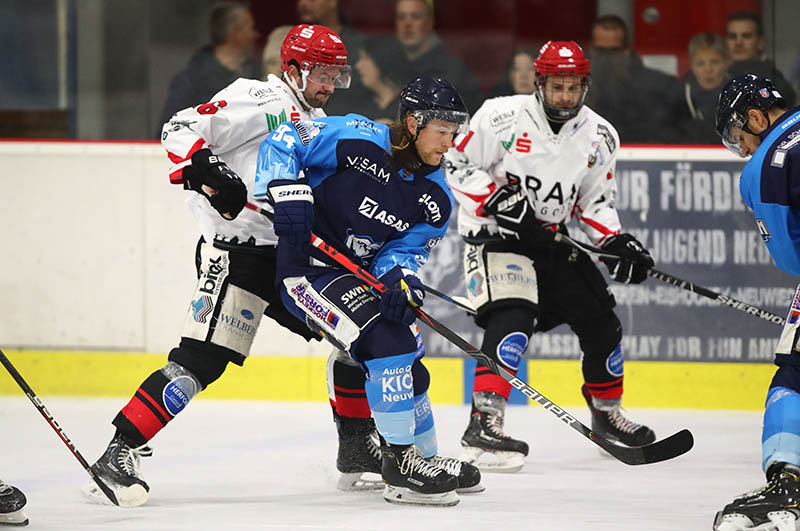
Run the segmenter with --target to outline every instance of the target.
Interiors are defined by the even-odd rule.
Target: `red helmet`
[[[590,63],[584,54],[582,49],[575,41],[549,41],[540,48],[539,56],[534,62],[536,74],[536,88],[546,114],[549,119],[556,122],[564,122],[576,116],[582,106],[589,88]],[[568,76],[581,76],[581,95],[575,106],[569,107],[558,106],[549,103],[545,97],[544,90],[545,78],[549,76]]]
[[[347,50],[342,40],[333,30],[321,25],[300,24],[291,29],[282,42],[281,50],[282,70],[288,71],[290,62],[295,60],[302,70],[314,65],[347,65]]]

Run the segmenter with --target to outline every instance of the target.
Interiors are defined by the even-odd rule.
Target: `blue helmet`
[[[752,74],[745,74],[732,78],[723,88],[719,97],[716,115],[716,130],[724,145],[731,151],[740,156],[744,156],[739,141],[739,136],[741,131],[753,134],[747,127],[747,110],[753,108],[758,109],[765,112],[775,104],[785,106],[785,101],[771,80]]]
[[[420,125],[420,129],[426,125],[429,120],[437,119],[459,125],[459,133],[464,132],[468,129],[469,114],[462,98],[452,83],[445,79],[420,76],[408,83],[402,90],[399,97],[398,114],[398,120],[402,120],[406,113],[411,111]]]

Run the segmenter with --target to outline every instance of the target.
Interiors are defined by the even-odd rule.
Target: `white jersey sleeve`
[[[600,119],[593,124],[596,137],[591,146],[596,146],[595,153],[589,155],[587,172],[579,187],[576,205],[576,213],[581,230],[587,235],[594,245],[602,245],[609,236],[620,233],[621,227],[617,211],[614,205],[617,193],[616,174],[616,161],[620,139],[615,129],[607,121]]]
[[[238,174],[248,188],[248,201],[254,201],[253,193],[258,147],[270,132],[280,123],[291,120],[313,120],[326,116],[321,109],[304,110],[292,90],[278,77],[270,75],[266,81],[239,78],[214,96],[209,103],[179,111],[163,126],[161,141],[172,163],[169,173],[170,183],[181,185],[183,168],[191,164],[191,157],[198,150],[208,148]],[[232,221],[225,220],[214,210],[203,196],[192,192],[188,203],[207,240],[214,238],[240,242],[253,242],[259,245],[274,245],[277,241],[270,222],[264,216],[246,208]]]
[[[485,202],[497,187],[507,183],[507,178],[502,163],[504,155],[514,141],[514,126],[517,112],[522,102],[531,96],[523,95],[499,97],[487,100],[471,118],[469,131],[455,139],[454,145],[445,156],[445,166],[447,181],[459,206],[458,228],[461,235],[475,235],[483,228],[492,234],[499,232],[494,217],[483,215],[482,209]]]

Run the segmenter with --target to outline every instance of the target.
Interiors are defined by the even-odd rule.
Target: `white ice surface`
[[[660,438],[687,427],[695,434],[695,447],[689,454],[661,464],[631,467],[601,455],[592,443],[539,407],[513,407],[507,415],[507,432],[530,442],[532,451],[521,473],[484,475],[485,493],[461,496],[461,504],[452,508],[403,507],[386,503],[379,493],[345,493],[335,490],[336,435],[328,404],[196,400],[153,440],[154,456],[143,460],[143,473],[151,488],[151,500],[140,508],[127,509],[89,504],[78,492],[89,476],[29,401],[23,397],[0,397],[0,477],[25,491],[31,530],[150,530],[351,529],[495,531],[513,529],[592,531],[653,530],[686,531],[709,530],[715,513],[738,494],[764,483],[760,467],[760,412],[711,412],[633,409],[628,416],[652,426]],[[110,421],[125,401],[120,399],[71,399],[46,397],[42,400],[90,464],[103,451],[113,431]],[[435,410],[441,453],[456,455],[468,414],[467,406],[439,406]],[[588,412],[572,407],[575,417],[588,424]]]

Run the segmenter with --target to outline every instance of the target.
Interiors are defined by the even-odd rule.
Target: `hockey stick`
[[[114,505],[120,505],[113,491],[100,479],[69,438],[32,389],[23,378],[3,352],[0,349],[0,361],[12,377],[48,423],[50,425],[102,491]]]
[[[667,460],[688,452],[693,447],[693,436],[689,430],[684,429],[667,438],[642,447],[626,447],[617,445],[595,433],[575,418],[521,380],[499,365],[495,361],[416,306],[414,310],[422,321],[433,330],[444,337],[468,355],[484,364],[493,372],[501,377],[525,395],[539,404],[558,418],[619,460],[629,465],[649,464]],[[387,291],[387,287],[367,271],[353,262],[346,256],[330,246],[316,235],[312,234],[311,244],[323,252],[345,268],[353,273],[380,293]]]
[[[453,304],[471,315],[476,315],[477,312],[466,298],[454,296],[452,297],[432,287],[423,284],[424,290],[445,301],[446,302]],[[273,220],[273,214],[270,212],[252,203],[247,202],[245,207],[266,217],[271,220]]]
[[[716,301],[724,305],[754,316],[782,326],[785,322],[785,318],[781,316],[756,307],[728,296],[716,292],[709,289],[660,271],[650,267],[648,275],[659,280]],[[555,240],[566,243],[591,255],[603,258],[620,259],[617,255],[609,253],[587,244],[575,240],[564,234],[556,233]]]

